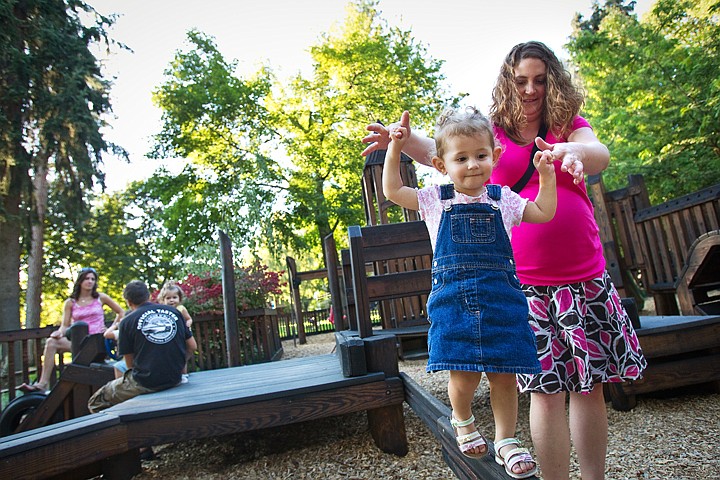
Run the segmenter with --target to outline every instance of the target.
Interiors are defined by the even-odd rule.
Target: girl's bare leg
[[[569,421],[571,436],[577,455],[583,480],[604,480],[604,476],[608,437],[608,426],[607,413],[602,384],[597,384],[590,394],[570,393]]]
[[[515,438],[518,410],[518,397],[516,379],[515,374],[497,373],[487,373],[490,387],[490,398],[495,424],[495,443],[506,438]],[[520,462],[512,468],[515,473],[524,473],[531,470],[536,466],[532,463]],[[518,445],[509,444],[501,448],[499,453],[504,454],[509,451],[518,447]]]
[[[472,415],[471,404],[478,386],[482,377],[482,373],[451,370],[448,385],[448,392],[452,410],[452,414],[455,419],[461,421],[469,419]],[[476,425],[472,424],[464,427],[457,427],[457,435],[463,435],[472,433],[476,431]],[[481,454],[485,452],[487,447],[477,447],[468,452],[472,454]]]

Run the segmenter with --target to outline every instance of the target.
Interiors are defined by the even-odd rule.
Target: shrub
[[[235,266],[235,287],[237,308],[241,311],[257,308],[263,308],[269,304],[269,295],[282,293],[281,288],[287,284],[281,280],[282,271],[278,272],[270,271],[267,266],[256,261],[250,266]],[[183,303],[191,315],[214,314],[222,314],[224,309],[222,289],[222,278],[220,270],[206,272],[200,275],[189,274],[183,280],[176,282],[186,296]],[[153,300],[157,298],[159,291],[153,293]]]

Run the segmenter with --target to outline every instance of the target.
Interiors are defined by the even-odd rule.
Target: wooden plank
[[[415,271],[403,272],[367,277],[366,280],[368,296],[371,301],[385,300],[405,296],[424,294],[429,294],[431,287],[431,272],[428,270],[419,270]]]
[[[24,433],[5,437],[0,444],[0,478],[27,479],[47,478],[80,468],[125,452],[128,444],[127,429],[112,416],[96,414]]]
[[[622,383],[622,390],[627,395],[647,393],[716,381],[720,381],[720,354],[709,355],[689,358],[673,361],[649,363],[644,373],[643,379]]]
[[[697,315],[693,316],[640,316],[641,328],[636,330],[638,337],[641,337],[670,331],[683,330],[688,328],[701,326],[718,323],[720,320],[720,316],[708,316]]]
[[[675,323],[666,323],[653,329],[641,328],[636,331],[640,345],[646,358],[650,359],[720,347],[720,317],[700,317],[695,321],[682,321]]]
[[[215,376],[195,374],[190,376],[190,382],[164,391],[139,396],[112,407],[107,410],[119,416],[125,421],[151,417],[155,415],[186,414],[231,406],[245,405],[255,402],[277,399],[297,394],[319,392],[382,381],[385,377],[382,373],[372,373],[364,376],[350,377],[343,376],[339,359],[333,355],[330,368],[314,368],[284,369],[281,373],[270,369],[260,375],[252,376],[243,375],[237,371],[228,375]],[[235,367],[239,369],[248,367]],[[234,369],[222,369],[228,371]]]
[[[73,419],[50,425],[37,428],[33,430],[0,437],[0,459],[22,452],[54,443],[60,437],[68,439],[103,430],[120,424],[119,418],[113,415],[97,414]]]
[[[444,460],[457,476],[462,479],[508,480],[504,468],[494,461],[494,446],[488,434],[484,434],[488,442],[489,453],[481,459],[471,459],[461,454],[455,440],[455,436],[449,420],[451,413],[450,408],[431,395],[405,373],[401,371],[400,376],[404,382],[406,395],[406,402],[442,445]],[[538,479],[533,476],[527,478]]]
[[[357,385],[339,384],[334,388],[294,395],[284,395],[278,398],[233,405],[213,406],[211,410],[193,411],[181,414],[159,411],[153,416],[136,415],[131,418],[122,417],[128,428],[131,447],[136,447],[182,441],[266,428],[333,416],[395,404],[402,404],[404,397],[403,386],[399,377]]]
[[[643,209],[638,212],[635,217],[635,221],[637,222],[670,214],[697,205],[707,202],[712,202],[720,199],[720,184],[714,185],[693,193],[685,195],[656,206]]]

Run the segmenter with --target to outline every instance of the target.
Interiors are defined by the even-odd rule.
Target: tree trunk
[[[21,230],[19,210],[21,191],[19,185],[23,181],[16,181],[16,177],[22,173],[15,167],[11,167],[9,174],[10,181],[6,192],[1,192],[4,214],[0,220],[0,248],[3,252],[0,256],[0,331],[20,329],[20,318],[19,301],[20,291],[19,282],[20,260],[20,234]]]
[[[31,226],[31,242],[28,260],[28,280],[26,296],[26,309],[25,328],[38,328],[40,323],[44,253],[44,231],[48,197],[48,183],[47,179],[48,163],[47,155],[43,154],[39,156],[33,181],[33,191],[34,201],[37,217]]]

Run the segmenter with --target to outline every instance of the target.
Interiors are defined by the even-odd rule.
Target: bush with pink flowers
[[[247,266],[235,266],[235,281],[236,303],[239,311],[265,307],[269,304],[270,296],[283,293],[281,288],[287,284],[280,279],[284,271],[277,272],[269,270],[267,266],[257,262]],[[222,287],[222,278],[220,270],[206,272],[200,275],[190,274],[175,283],[182,289],[185,296],[183,303],[191,315],[215,315],[222,314],[224,309]],[[154,292],[152,299],[156,299],[158,292]]]

